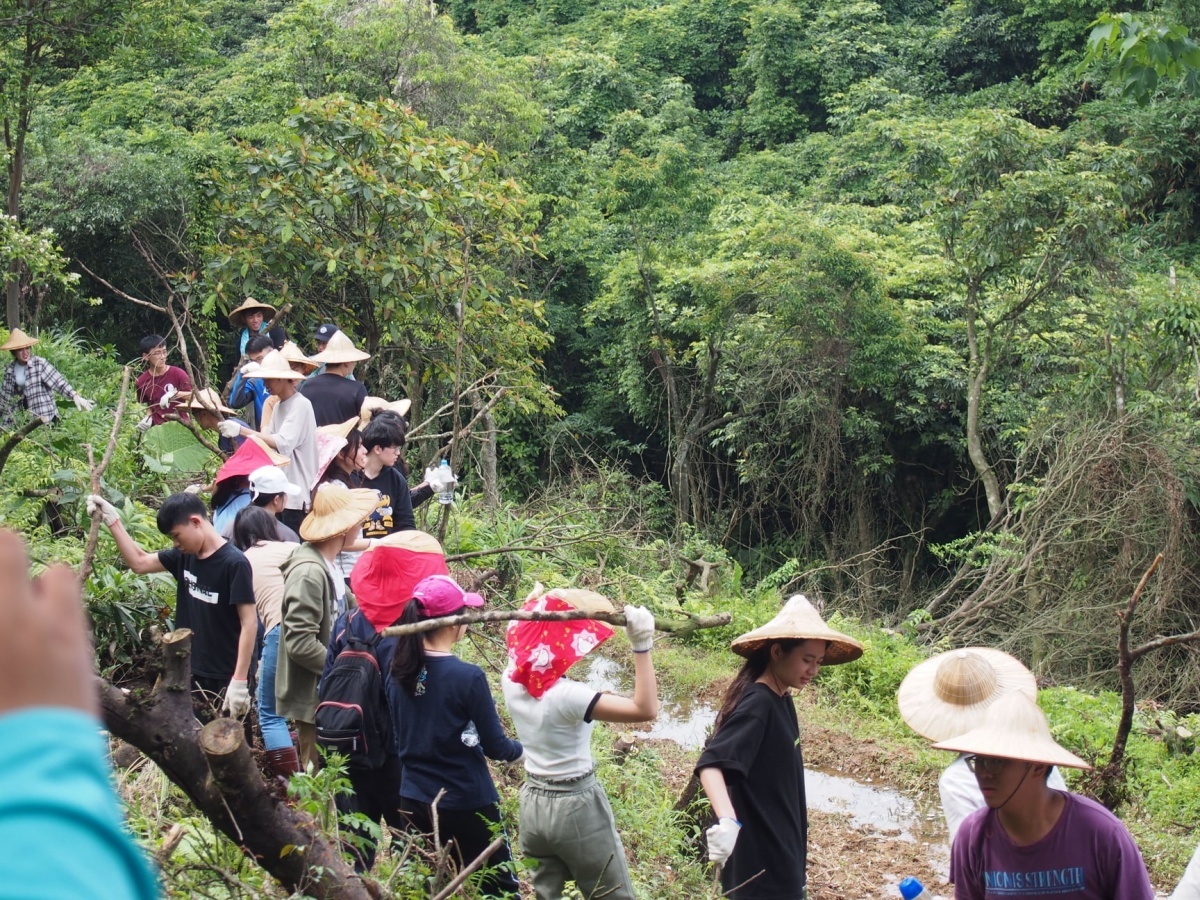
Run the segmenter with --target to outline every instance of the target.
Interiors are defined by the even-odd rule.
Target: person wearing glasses
[[[941,741],[964,733],[986,722],[993,704],[1011,692],[1019,691],[1034,699],[1038,693],[1034,676],[1017,658],[1001,651],[985,647],[969,647],[938,654],[914,667],[905,677],[898,690],[897,699],[901,717],[917,733],[932,741]],[[939,793],[951,843],[964,818],[986,804],[973,773],[967,767],[964,754],[960,754],[939,777]],[[1060,772],[1055,767],[1050,774],[1048,784],[1053,789],[1065,791],[1067,787]]]
[[[986,807],[970,814],[959,828],[952,845],[950,875],[956,900],[1152,900],[1155,896],[1141,854],[1124,824],[1100,804],[1083,796],[1051,788],[1047,782],[1052,766],[1091,769],[1087,763],[1054,741],[1045,716],[1031,697],[1018,690],[998,699],[990,708],[987,722],[959,736],[934,744],[934,748],[964,753],[964,763],[975,776]]]

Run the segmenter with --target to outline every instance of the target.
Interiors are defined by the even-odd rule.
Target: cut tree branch
[[[90,482],[92,493],[100,494],[102,477],[110,462],[115,449],[128,397],[128,389],[131,372],[130,366],[124,366],[123,371],[121,390],[113,425],[105,451],[98,466],[94,460],[93,451],[90,444],[86,446],[90,472]],[[80,580],[86,582],[90,575],[99,538],[99,531],[103,514],[102,510],[98,508],[92,513],[90,526],[80,570]]]
[[[561,611],[491,610],[486,612],[471,613],[435,618],[416,623],[389,627],[382,632],[382,636],[389,637],[430,632],[442,627],[501,621],[561,621],[594,620],[617,626],[625,626],[626,620],[622,613]],[[656,630],[676,635],[685,635],[701,629],[721,627],[730,624],[732,616],[726,612],[711,616],[693,616],[686,614],[682,621],[656,617],[655,624]]]

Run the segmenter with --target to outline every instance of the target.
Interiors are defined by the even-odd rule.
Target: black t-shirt
[[[159,561],[177,580],[175,624],[177,628],[189,628],[193,631],[192,648],[192,671],[195,675],[217,679],[230,679],[235,672],[241,627],[237,604],[254,604],[252,568],[245,555],[232,544],[227,542],[205,559],[172,548],[158,552]]]
[[[711,739],[696,764],[696,769],[715,767],[723,771],[734,807],[742,825],[733,853],[722,872],[722,886],[732,900],[796,900],[806,883],[807,818],[802,753],[799,741],[799,728],[792,696],[781,697],[765,685],[754,683],[747,688],[730,717]],[[730,889],[754,879],[735,892]]]
[[[404,476],[393,466],[385,466],[375,479],[363,479],[362,487],[376,489],[381,495],[378,506],[363,526],[363,535],[368,538],[383,537],[397,531],[415,529],[415,521],[409,488]]]
[[[333,424],[339,424],[359,417],[362,404],[367,396],[366,387],[361,382],[348,379],[340,375],[324,373],[309,378],[301,385],[300,390],[311,402],[318,427]]]

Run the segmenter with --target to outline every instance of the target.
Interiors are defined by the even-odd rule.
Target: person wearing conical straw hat
[[[720,867],[723,891],[738,900],[758,900],[805,897],[807,878],[807,813],[799,726],[791,690],[804,688],[818,673],[822,665],[840,664],[858,659],[864,651],[860,641],[830,628],[807,598],[796,594],[770,622],[733,640],[732,649],[746,659],[727,692],[708,743],[696,764],[696,772],[718,822],[707,830],[709,859]]]
[[[285,525],[297,531],[310,505],[312,489],[317,477],[318,455],[315,419],[311,403],[296,387],[305,377],[292,369],[279,351],[273,350],[266,354],[253,376],[263,379],[268,391],[279,400],[262,432],[256,432],[239,421],[226,421],[218,428],[222,436],[232,439],[255,434],[270,447],[291,460],[291,464],[286,471],[289,480],[301,490],[297,496],[288,498],[286,507],[280,516]]]
[[[231,325],[238,330],[236,357],[239,359],[246,355],[247,344],[250,338],[259,335],[269,337],[274,349],[278,350],[282,348],[287,339],[286,331],[280,326],[271,326],[271,322],[277,315],[276,308],[267,303],[263,303],[251,297],[247,297],[241,304],[230,312],[228,318]]]
[[[965,753],[987,805],[966,817],[952,845],[950,876],[957,900],[1039,900],[1050,897],[1072,900],[1153,900],[1155,895],[1139,850],[1123,823],[1100,804],[1083,796],[1050,788],[1046,782],[1052,766],[1091,769],[1086,762],[1057,743],[1052,737],[1048,722],[1034,699],[1018,689],[998,699],[989,709],[986,721],[963,734],[934,744],[934,748]]]
[[[261,334],[250,338],[246,346],[246,356],[249,362],[241,367],[235,374],[228,393],[229,405],[239,410],[249,407],[252,411],[251,425],[257,430],[262,430],[262,411],[265,403],[270,395],[262,381],[255,373],[263,358],[273,348],[270,339],[266,336]]]
[[[968,647],[939,654],[917,665],[906,675],[896,694],[901,717],[914,731],[932,741],[948,739],[985,723],[991,707],[998,699],[1016,690],[1034,699],[1037,691],[1035,677],[1019,660],[999,650],[983,647]],[[965,816],[985,805],[974,774],[968,769],[963,753],[939,777],[939,793],[951,843]],[[1048,785],[1057,790],[1067,790],[1062,774],[1054,767],[1049,778]]]
[[[0,425],[10,428],[14,425],[17,411],[24,410],[48,423],[56,421],[58,417],[55,394],[71,399],[79,411],[90,411],[95,404],[77,392],[57,369],[42,357],[33,355],[31,349],[40,340],[30,336],[19,328],[13,328],[0,350],[11,350],[12,360],[5,369],[0,386]]]
[[[339,423],[360,415],[363,402],[367,399],[367,389],[362,383],[351,378],[358,362],[370,359],[370,354],[357,349],[345,332],[338,331],[330,339],[324,350],[311,358],[312,362],[324,365],[324,371],[308,378],[300,389],[313,404],[318,426]]]
[[[500,683],[514,725],[525,750],[526,781],[520,791],[520,845],[525,856],[538,860],[531,876],[537,900],[561,899],[566,881],[574,880],[583,896],[633,900],[634,894],[625,854],[605,790],[597,779],[589,742],[595,721],[629,723],[654,721],[659,709],[657,682],[651,658],[655,627],[654,618],[645,608],[625,605],[626,632],[634,658],[634,690],[632,698],[602,692],[564,677],[569,668],[615,634],[613,627],[595,619],[564,621],[511,621],[506,634],[509,662]],[[545,593],[538,584],[522,606],[525,611],[576,611],[588,614],[615,612],[611,601],[594,591],[558,588]]]
[[[318,686],[325,664],[333,622],[352,603],[345,582],[333,565],[336,554],[360,535],[362,522],[375,508],[377,497],[374,491],[351,489],[327,483],[313,497],[312,511],[303,519],[299,533],[307,543],[298,547],[281,567],[284,577],[284,587],[276,678],[276,714],[296,721],[300,740],[300,757],[302,766],[318,765],[315,718]]]
[[[313,362],[293,341],[287,341],[280,351],[291,367],[307,377],[319,368],[319,364]]]

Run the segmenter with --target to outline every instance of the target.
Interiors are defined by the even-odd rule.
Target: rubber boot
[[[274,775],[286,781],[293,775],[301,771],[298,753],[293,745],[285,748],[267,751],[267,758],[269,767]]]

